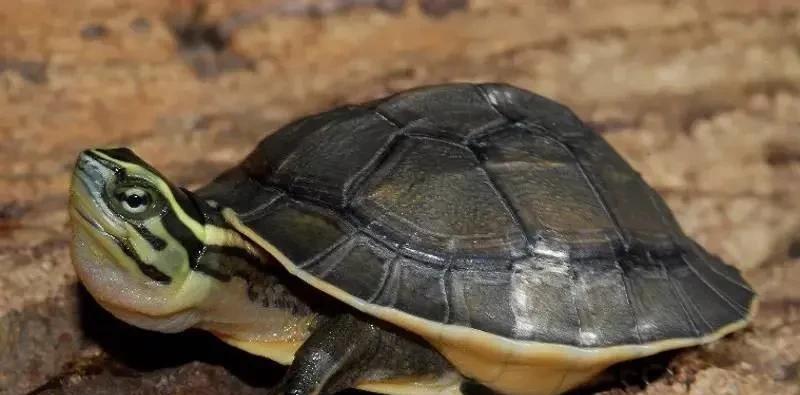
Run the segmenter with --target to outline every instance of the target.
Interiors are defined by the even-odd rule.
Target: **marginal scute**
[[[753,291],[746,283],[739,272],[731,266],[725,264],[717,257],[710,254],[701,247],[692,241],[688,241],[687,249],[691,252],[684,255],[684,258],[693,271],[703,278],[704,282],[714,289],[720,294],[724,296],[733,309],[744,315],[747,311],[749,305],[753,295]]]
[[[260,234],[268,235],[271,241],[280,248],[282,252],[294,262],[303,265],[310,260],[345,241],[354,230],[349,224],[341,220],[333,213],[318,207],[286,198],[282,198],[259,214],[248,217],[244,224]]]
[[[699,319],[697,325],[703,333],[708,333],[725,325],[730,322],[742,318],[738,312],[732,311],[731,307],[715,290],[711,288],[695,273],[688,267],[683,265],[673,269],[672,274],[676,281],[676,285],[692,304],[691,309],[693,309]]]
[[[395,264],[398,268],[395,275],[399,276],[397,292],[394,305],[389,306],[438,323],[444,321],[448,313],[448,308],[443,278],[445,272],[437,268],[406,258],[400,258]],[[426,303],[420,303],[420,299],[424,299]]]
[[[504,336],[511,337],[514,326],[515,318],[509,302],[509,289],[511,285],[511,272],[461,270],[453,270],[450,274],[447,291],[450,299],[450,317],[449,324],[477,328]]]
[[[576,276],[574,284],[575,298],[580,327],[578,345],[585,347],[594,347],[602,345],[625,344],[635,344],[640,343],[636,329],[636,315],[630,303],[623,271],[616,261],[609,259],[586,259],[575,264],[574,272]]]
[[[235,167],[219,176],[212,183],[194,192],[201,199],[213,201],[215,205],[225,207],[233,207],[240,216],[247,217],[263,213],[272,204],[285,195],[280,189],[265,186],[255,180],[240,167]],[[254,199],[255,195],[259,198]]]
[[[392,260],[396,257],[395,253],[379,245],[371,239],[363,235],[356,235],[323,257],[303,267],[303,269],[329,282],[337,284],[341,288],[355,296],[365,300],[369,300],[382,289],[380,285],[384,284],[390,273]]]
[[[697,334],[687,316],[681,303],[681,299],[676,295],[663,262],[657,263],[645,257],[632,256],[621,259],[620,264],[624,271],[630,299],[636,321],[635,329],[640,343],[645,343],[666,338],[674,338],[696,336]]]
[[[548,343],[575,344],[578,338],[579,324],[573,293],[573,276],[570,263],[558,258],[539,257],[518,262],[514,265],[511,281],[509,302],[515,318],[513,338],[536,339]]]

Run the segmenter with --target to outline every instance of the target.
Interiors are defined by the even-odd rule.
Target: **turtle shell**
[[[198,192],[227,208],[229,219],[280,259],[292,273],[357,308],[424,335],[433,342],[479,335],[481,344],[507,339],[506,346],[537,344],[561,345],[578,349],[599,349],[622,345],[647,345],[670,339],[690,339],[687,344],[724,332],[749,317],[754,294],[737,270],[711,255],[684,234],[664,201],[610,145],[562,105],[528,91],[504,84],[450,84],[422,87],[360,105],[349,105],[298,120],[266,137],[244,161]]]

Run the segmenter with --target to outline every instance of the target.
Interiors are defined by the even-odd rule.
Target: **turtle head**
[[[209,279],[191,270],[205,251],[206,232],[203,209],[194,199],[191,192],[176,187],[127,148],[86,150],[80,154],[75,165],[70,192],[70,213],[73,236],[72,245],[72,260],[81,281],[97,301],[116,316],[136,326],[166,332],[179,331],[193,325],[200,319],[198,309],[210,290]]]

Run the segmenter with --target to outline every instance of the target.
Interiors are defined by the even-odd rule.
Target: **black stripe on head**
[[[152,233],[146,226],[139,224],[131,224],[138,233],[144,239],[157,251],[163,251],[167,246],[167,242],[163,239]]]
[[[105,166],[113,171],[117,175],[118,179],[122,179],[126,177],[126,170],[122,167],[115,163],[109,160],[104,157],[98,155],[89,149],[88,151],[84,151],[84,154],[101,163]],[[97,150],[101,152],[103,151]]]
[[[168,210],[162,217],[163,224],[169,234],[173,236],[183,247],[186,251],[188,256],[190,268],[194,269],[197,265],[205,251],[206,247],[202,240],[199,240],[195,235],[177,216],[172,210]],[[204,223],[200,222],[201,226]]]
[[[161,174],[138,156],[131,150],[127,148],[121,147],[120,148],[102,149],[96,149],[95,151],[99,152],[107,156],[122,162],[131,163],[142,167],[152,172],[162,178],[164,178]],[[92,157],[98,158],[97,154]]]
[[[189,191],[180,187],[173,187],[170,183],[170,187],[177,203],[183,210],[186,214],[199,223],[203,224],[207,222],[204,214],[208,210],[203,210],[196,199],[193,198],[193,194]]]
[[[146,263],[140,258],[133,248],[122,240],[106,232],[94,221],[87,217],[82,212],[78,212],[84,219],[84,220],[97,230],[109,236],[114,242],[128,257],[134,261],[142,273],[156,281],[163,284],[169,284],[172,280],[170,276],[162,272],[154,266]]]
[[[169,284],[172,280],[170,276],[162,272],[154,266],[143,262],[136,252],[129,245],[114,238],[114,240],[121,250],[135,262],[142,273],[156,281],[163,284]]]

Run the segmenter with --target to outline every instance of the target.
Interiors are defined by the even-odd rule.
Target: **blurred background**
[[[128,145],[178,183],[195,188],[240,159],[267,133],[299,116],[425,84],[452,81],[505,81],[566,103],[616,147],[667,200],[687,232],[714,253],[742,269],[761,295],[761,310],[752,328],[710,346],[686,350],[652,362],[658,367],[653,375],[636,365],[627,380],[622,372],[584,394],[800,394],[800,3],[796,0],[337,0],[306,1],[278,0],[125,0],[107,1],[1,0],[0,5],[0,394],[261,394],[282,373],[278,366],[231,349],[201,333],[158,335],[129,328],[104,314],[76,285],[67,250],[66,199],[69,172],[78,151],[93,146]]]

